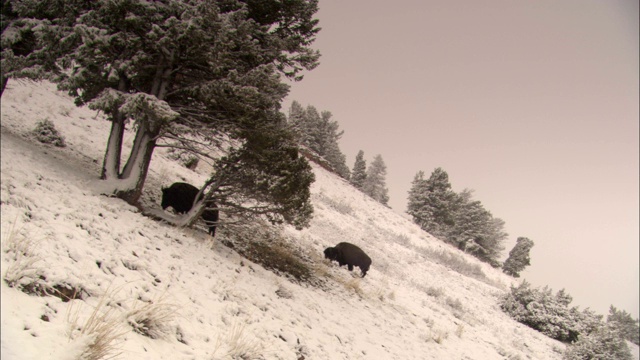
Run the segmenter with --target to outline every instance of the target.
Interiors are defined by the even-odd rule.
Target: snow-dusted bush
[[[55,127],[53,122],[47,119],[44,119],[36,124],[36,126],[33,132],[37,140],[41,142],[46,144],[50,144],[54,145],[58,147],[65,147],[66,145],[64,138],[58,131]]]
[[[563,290],[558,291],[554,296],[548,286],[541,289],[532,288],[528,282],[524,281],[519,286],[511,288],[511,292],[505,295],[501,300],[500,308],[517,321],[537,330],[550,337],[563,342],[575,342],[579,335],[591,333],[600,326],[602,317],[587,309],[579,311],[577,307],[568,307],[573,298]]]
[[[456,318],[461,319],[466,312],[462,303],[459,299],[450,297],[446,297],[445,302],[448,307]]]
[[[591,333],[579,336],[578,340],[573,345],[569,346],[562,357],[567,360],[585,360],[589,359],[608,360],[631,360],[632,356],[628,347],[619,330],[609,324],[596,329]]]
[[[312,283],[315,276],[315,272],[312,264],[308,260],[309,256],[298,248],[281,233],[279,229],[274,229],[258,226],[267,224],[258,220],[255,224],[231,225],[222,231],[225,238],[225,245],[231,247],[244,257],[251,261],[261,265],[265,268],[278,274],[291,277],[297,281],[307,282]]]

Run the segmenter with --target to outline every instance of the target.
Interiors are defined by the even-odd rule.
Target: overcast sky
[[[639,317],[639,91],[638,0],[537,0],[533,1],[321,0],[317,17],[322,28],[314,45],[322,54],[321,65],[292,86],[283,110],[287,111],[292,100],[330,112],[345,132],[339,144],[347,157],[347,165],[352,168],[358,150],[363,150],[368,164],[380,153],[386,164],[391,208],[403,214],[406,210],[407,194],[415,174],[422,169],[428,177],[438,166],[447,171],[454,190],[475,189],[474,195],[494,216],[504,220],[509,237],[504,253],[505,258],[519,236],[532,238],[531,266],[521,274],[536,286],[548,285],[555,291],[565,288],[581,309],[588,307],[606,316],[610,304]]]

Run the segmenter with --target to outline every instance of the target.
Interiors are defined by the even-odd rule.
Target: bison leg
[[[353,265],[352,264],[348,264],[348,270],[351,271],[353,270]]]

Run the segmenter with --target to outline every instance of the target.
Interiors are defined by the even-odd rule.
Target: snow
[[[103,185],[98,179],[111,124],[93,110],[74,107],[72,100],[49,83],[10,81],[2,97],[1,177],[2,273],[23,273],[22,283],[36,281],[46,285],[68,284],[79,290],[82,298],[64,302],[58,297],[28,295],[2,281],[1,359],[78,359],[96,339],[90,335],[79,335],[79,330],[89,328],[92,314],[104,317],[97,322],[125,333],[112,342],[113,350],[125,359],[561,359],[566,346],[512,320],[498,308],[497,300],[514,283],[512,278],[434,239],[406,219],[360,193],[337,176],[313,165],[316,181],[311,188],[315,212],[310,228],[299,231],[287,225],[277,229],[294,247],[308,251],[310,264],[324,281],[322,286],[294,282],[246,259],[222,244],[228,234],[223,225],[213,241],[201,225],[194,229],[176,228],[148,218],[121,200],[100,195]],[[208,175],[185,169],[159,150],[155,151],[145,189],[145,204],[160,203],[160,187],[179,180],[201,185]],[[322,250],[344,240],[360,246],[374,261],[365,279],[322,260]],[[66,139],[66,149],[41,144],[29,135],[38,121],[48,118]],[[480,268],[485,276],[468,277],[435,262],[433,254],[452,254]],[[153,327],[153,338],[133,331],[132,325]],[[134,135],[127,129],[124,142],[130,146]],[[157,321],[143,324],[135,314]],[[29,257],[21,269],[15,258]],[[631,347],[637,360],[638,347]]]

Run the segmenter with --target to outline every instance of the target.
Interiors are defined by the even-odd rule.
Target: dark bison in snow
[[[362,273],[362,277],[364,277],[369,269],[372,262],[369,256],[365,252],[355,245],[346,242],[342,242],[333,247],[329,247],[324,250],[325,258],[337,261],[340,266],[347,265],[350,272],[352,271],[354,266],[360,267]]]
[[[168,188],[162,188],[162,201],[161,205],[164,210],[168,207],[173,207],[177,213],[182,214],[191,210],[195,198],[199,191],[200,190],[191,184],[180,182],[176,182]],[[203,219],[209,227],[209,234],[215,237],[216,223],[218,221],[219,215],[218,210],[205,209],[201,215]],[[215,203],[210,202],[206,205],[209,207],[215,207]],[[202,199],[202,195],[201,195],[199,200]]]

